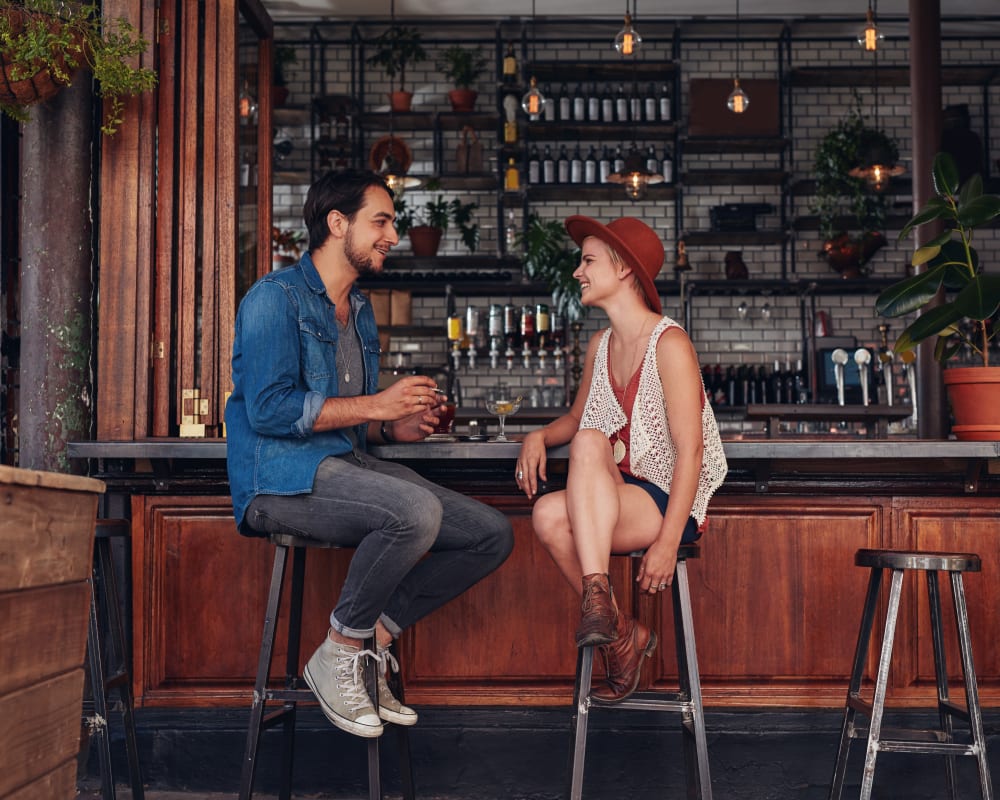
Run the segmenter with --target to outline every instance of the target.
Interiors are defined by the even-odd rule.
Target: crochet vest
[[[674,320],[665,316],[652,331],[642,363],[637,395],[630,424],[630,455],[631,471],[635,476],[653,483],[669,494],[677,453],[670,431],[656,359],[657,344],[662,333],[670,327],[680,327]],[[604,333],[596,354],[591,385],[579,427],[599,430],[609,437],[624,427],[628,420],[613,391],[608,368],[608,351],[611,331],[609,327]],[[702,408],[703,455],[697,492],[690,515],[701,525],[705,522],[710,498],[723,482],[728,468],[718,427],[710,405],[705,399]]]

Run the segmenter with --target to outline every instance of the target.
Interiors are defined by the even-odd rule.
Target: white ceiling
[[[737,0],[637,0],[534,0],[534,11],[538,17],[566,16],[575,17],[619,17],[627,6],[635,9],[635,18],[667,18],[671,19],[731,17],[735,15]],[[394,12],[397,18],[430,18],[449,19],[484,17],[495,18],[532,16],[532,0],[395,0]],[[354,20],[390,17],[392,0],[263,0],[265,6],[276,20],[329,18]],[[739,0],[740,17],[747,18],[796,19],[806,17],[863,17],[868,6],[866,0]],[[942,17],[989,16],[1000,20],[1000,2],[996,0],[940,0]],[[874,0],[878,15],[904,17],[908,14],[908,0]]]

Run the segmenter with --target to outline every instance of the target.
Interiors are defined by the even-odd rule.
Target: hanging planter
[[[66,3],[55,0],[0,0],[0,110],[19,122],[28,121],[30,107],[50,99],[62,88],[70,84],[79,69],[88,68],[96,81],[96,93],[106,101],[102,131],[110,136],[116,132],[124,117],[124,98],[152,90],[156,84],[156,73],[150,69],[133,66],[134,60],[148,49],[148,43],[126,19],[109,20],[102,17],[99,5],[93,2]]]

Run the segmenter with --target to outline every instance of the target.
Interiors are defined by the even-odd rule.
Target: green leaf
[[[992,195],[982,195],[959,207],[958,212],[959,223],[966,228],[974,228],[987,222],[1000,215],[1000,196]]]
[[[948,242],[952,239],[952,230],[946,230],[929,242],[924,245],[924,249],[935,245],[939,248]]]
[[[936,197],[930,199],[921,210],[905,224],[898,238],[901,240],[907,236],[915,227],[930,221],[951,215],[951,210],[947,203],[940,197]]]
[[[960,208],[983,194],[983,183],[981,175],[976,174],[969,178],[962,187],[959,196],[958,203]]]
[[[931,244],[917,249],[914,253],[911,259],[912,266],[919,266],[929,262],[935,258],[940,253],[941,249],[940,245],[935,245]],[[950,234],[948,238],[950,239]]]
[[[932,336],[940,335],[961,320],[963,315],[958,311],[953,303],[947,303],[922,313],[905,331],[909,336],[913,343],[918,343]]]
[[[922,307],[934,297],[940,288],[944,275],[944,269],[932,269],[903,280],[885,289],[878,297],[875,304],[876,312],[883,316],[892,317],[901,316],[917,310]]]
[[[974,320],[981,321],[991,317],[1000,307],[1000,275],[988,275],[984,274],[969,282],[969,284],[956,295],[953,304],[960,315]]]
[[[957,193],[959,186],[959,174],[953,158],[949,153],[939,152],[935,157],[933,163],[932,174],[935,191],[940,196],[953,196]]]
[[[939,337],[935,345],[934,358],[940,363],[944,363],[957,353],[963,346],[962,340],[956,338],[951,334],[947,334]]]

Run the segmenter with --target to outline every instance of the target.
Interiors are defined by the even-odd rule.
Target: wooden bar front
[[[702,681],[706,703],[714,707],[834,707],[842,705],[868,574],[853,565],[856,549],[876,547],[976,552],[983,557],[983,571],[966,578],[975,659],[984,706],[1000,706],[1000,656],[994,610],[1000,600],[997,560],[1000,455],[994,443],[856,442],[727,442],[731,474],[713,503],[700,558],[689,564]],[[124,443],[117,458],[102,450],[100,475],[112,490],[131,495],[135,695],[140,706],[241,706],[249,702],[273,552],[268,542],[240,537],[233,524],[223,469],[224,443],[201,442],[161,459],[149,443]],[[407,462],[429,476],[504,510],[514,525],[516,544],[510,559],[491,576],[405,634],[402,660],[407,700],[417,705],[563,705],[571,699],[575,651],[572,637],[579,614],[576,599],[531,533],[530,507],[511,480],[517,445],[423,445],[384,447],[379,454]],[[898,628],[890,691],[896,704],[930,706],[935,684],[924,584],[908,581]],[[303,657],[322,639],[350,553],[325,551],[309,554]],[[616,559],[613,570],[620,603],[664,631],[650,679],[666,686],[675,680],[669,597],[636,601],[629,592],[626,559]],[[559,485],[566,454],[557,452],[549,470],[553,485]],[[100,444],[79,445],[75,455],[97,455]],[[958,676],[957,648],[950,646],[948,667]],[[954,636],[948,612],[946,636]]]

